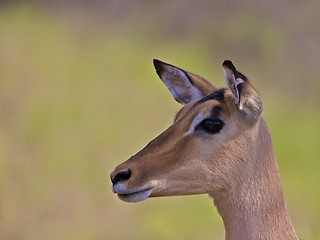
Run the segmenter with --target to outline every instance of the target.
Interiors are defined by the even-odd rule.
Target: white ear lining
[[[241,83],[245,82],[244,81],[244,80],[240,78],[236,78],[238,79],[235,79],[235,83],[236,87]]]
[[[235,79],[235,91],[237,96],[236,97],[236,104],[239,104],[240,100],[240,97],[239,92],[237,86],[242,83],[244,82],[244,80],[240,78],[236,78],[238,79]],[[239,108],[241,111],[240,107],[239,105]]]
[[[233,73],[230,69],[226,68],[223,68],[224,73],[224,77],[227,81],[228,82],[232,80],[233,82],[235,79],[235,77]]]
[[[162,78],[163,82],[171,93],[174,99],[179,99],[180,101],[181,97],[175,90],[170,83],[165,75],[165,73]]]
[[[193,100],[202,98],[203,94],[196,88],[190,83],[190,81],[186,75],[182,70],[174,68],[170,66],[166,68],[168,72],[169,73],[163,73],[162,78],[163,81],[175,99],[184,105],[188,103]],[[169,79],[171,74],[178,77],[176,78],[183,80],[179,82],[170,81]]]

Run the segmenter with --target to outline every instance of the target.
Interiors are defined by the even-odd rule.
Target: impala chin
[[[117,194],[120,199],[126,202],[139,202],[147,199],[152,193],[152,191],[155,187],[155,182],[151,182],[147,184],[139,187],[137,188],[128,189],[124,184],[120,183],[115,184],[113,187],[113,192]]]
[[[145,190],[139,191],[127,194],[122,194],[118,193],[118,198],[126,202],[139,202],[145,200],[151,195],[152,191],[151,189],[147,189]]]

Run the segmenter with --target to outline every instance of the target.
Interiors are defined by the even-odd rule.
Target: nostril
[[[111,178],[112,183],[115,184],[120,181],[124,181],[130,179],[131,175],[131,173],[130,169],[124,169],[126,170],[122,170],[117,173],[112,177]]]

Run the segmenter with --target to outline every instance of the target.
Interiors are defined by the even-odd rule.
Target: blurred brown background
[[[128,204],[120,201],[111,191],[109,174],[115,166],[135,153],[170,125],[179,106],[156,75],[152,65],[152,58],[158,58],[203,76],[220,87],[225,85],[221,68],[222,60],[229,59],[254,82],[264,99],[264,113],[271,130],[289,211],[300,239],[320,239],[320,190],[319,186],[320,152],[320,79],[320,28],[319,1],[208,1],[191,1],[99,0],[83,1],[41,0],[35,1],[1,1],[0,10],[0,239],[8,240],[63,239],[140,239],[223,239],[223,225],[209,197],[205,195],[151,199],[139,204]]]

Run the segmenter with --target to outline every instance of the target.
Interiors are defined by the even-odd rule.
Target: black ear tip
[[[233,65],[232,61],[230,60],[224,60],[223,65],[224,66],[229,65]]]
[[[163,69],[162,65],[163,61],[162,63],[161,61],[157,59],[153,59],[153,64],[155,68],[157,73],[159,74]]]
[[[236,69],[231,60],[225,60],[222,65],[224,65],[222,66],[228,68],[234,72],[236,71]]]
[[[159,63],[161,61],[157,59],[153,59],[153,64],[155,65]]]

